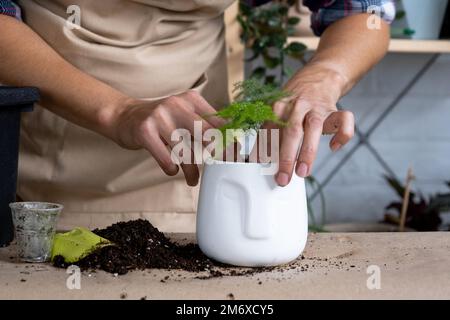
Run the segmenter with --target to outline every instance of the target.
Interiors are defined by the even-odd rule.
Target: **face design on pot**
[[[237,265],[272,265],[293,260],[303,250],[307,236],[307,210],[304,180],[295,176],[287,187],[279,187],[276,183],[273,175],[267,175],[261,174],[262,164],[254,163],[224,163],[218,162],[205,165],[200,191],[197,220],[197,240],[203,252],[216,260]]]
[[[217,205],[229,208],[230,212],[234,212],[239,218],[240,216],[242,233],[248,238],[253,239],[263,239],[270,238],[272,231],[272,226],[271,217],[268,211],[270,207],[267,202],[266,204],[267,198],[259,196],[249,190],[249,186],[245,182],[247,181],[238,181],[228,178],[224,178],[218,185],[218,190]]]
[[[209,207],[208,212],[212,219],[222,220],[223,228],[227,227],[249,239],[269,239],[274,236],[288,224],[290,219],[297,219],[299,213],[306,207],[303,179],[294,179],[291,185],[287,187],[279,187],[276,183],[273,176],[261,174],[263,164],[218,164],[209,165],[205,170],[201,195],[204,199],[200,199]]]

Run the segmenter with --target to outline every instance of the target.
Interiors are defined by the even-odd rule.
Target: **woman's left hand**
[[[315,65],[306,67],[297,73],[285,86],[285,90],[292,94],[288,102],[277,102],[274,106],[274,112],[282,119],[287,122],[287,126],[281,129],[281,143],[279,155],[279,170],[276,176],[277,183],[281,186],[286,186],[290,181],[295,167],[296,174],[301,177],[307,177],[311,172],[318,148],[321,134],[335,134],[330,142],[331,151],[337,151],[354,136],[354,117],[351,111],[338,111],[336,105],[342,95],[346,80],[335,71]]]

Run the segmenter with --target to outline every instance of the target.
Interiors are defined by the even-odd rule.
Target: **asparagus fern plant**
[[[235,97],[235,101],[215,114],[215,115],[228,121],[225,125],[220,128],[225,138],[226,131],[231,129],[235,130],[240,129],[247,133],[251,130],[258,130],[265,122],[270,121],[282,126],[286,124],[277,117],[273,111],[272,106],[275,102],[289,96],[289,93],[283,91],[277,88],[273,85],[266,85],[255,79],[249,79],[244,81],[236,83],[234,89]]]

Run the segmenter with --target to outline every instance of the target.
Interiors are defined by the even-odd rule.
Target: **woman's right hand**
[[[179,141],[171,142],[171,136],[175,129],[186,129],[191,133],[191,137],[194,137],[194,122],[198,121],[202,122],[202,135],[207,129],[216,128],[223,124],[223,120],[213,116],[205,118],[204,116],[213,114],[217,111],[196,91],[190,90],[181,94],[172,96],[157,102],[151,102],[139,100],[134,100],[130,101],[124,106],[114,122],[113,127],[114,137],[112,137],[119,145],[125,148],[134,150],[143,148],[150,152],[164,172],[169,176],[173,176],[177,174],[179,170],[178,166],[172,161],[170,150]],[[188,185],[193,186],[198,185],[199,175],[199,171],[198,166],[194,163],[187,164],[181,162],[181,167],[183,171]]]

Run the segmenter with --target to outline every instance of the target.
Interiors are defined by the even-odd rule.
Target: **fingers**
[[[186,147],[181,149],[180,154],[175,153],[172,155],[177,158],[180,165],[184,174],[186,181],[189,186],[195,186],[198,184],[199,176],[199,170],[197,166],[194,161],[194,155],[192,149],[194,146],[194,141],[192,141],[191,136],[184,137],[185,141],[184,142],[172,140],[172,134],[177,127],[173,118],[172,118],[167,114],[164,116],[158,117],[158,132],[164,142],[173,150],[175,146],[179,143],[190,142],[190,148]],[[186,151],[189,152],[189,155],[181,154]]]
[[[337,151],[351,139],[354,135],[355,122],[353,113],[349,111],[338,111],[333,113],[325,120],[324,127],[324,133],[328,134],[331,133],[336,133],[330,142],[330,147],[332,151]]]
[[[291,179],[294,166],[297,175],[301,177],[306,177],[310,175],[317,153],[322,133],[336,133],[330,142],[330,148],[334,151],[338,150],[350,140],[354,134],[354,118],[352,113],[348,111],[330,111],[330,108],[325,107],[311,107],[304,101],[297,101],[290,114],[287,127],[282,130],[282,134],[279,165],[279,171],[276,177],[277,183],[281,186],[286,186]],[[274,107],[275,112],[279,115],[283,113],[275,110],[276,104]],[[298,152],[299,146],[301,150]]]
[[[322,115],[313,111],[311,111],[306,114],[304,121],[304,136],[298,159],[296,167],[296,172],[298,176],[302,177],[306,177],[310,174],[313,163],[315,159],[319,144],[322,133],[324,120]]]
[[[181,163],[180,165],[184,174],[185,178],[186,181],[189,186],[195,186],[198,184],[199,180],[199,169],[197,165],[195,164],[187,164]]]
[[[156,128],[151,122],[145,122],[140,129],[141,143],[146,150],[150,152],[164,172],[169,176],[173,176],[177,174],[179,170],[178,166],[173,163],[170,153],[163,141],[162,141]]]
[[[156,107],[152,114],[152,118],[144,122],[141,126],[139,134],[142,145],[150,152],[164,172],[169,176],[173,176],[177,174],[180,168],[173,161],[171,152],[167,149],[168,145],[172,150],[179,141],[172,141],[171,137],[173,132],[177,128],[174,117],[170,113],[167,108],[161,107]],[[199,171],[197,166],[193,160],[193,153],[191,149],[189,149],[190,155],[188,163],[184,163],[182,160],[179,162],[182,169],[188,185],[193,186],[198,185],[199,175]],[[181,156],[183,159],[183,155],[174,154],[177,158]],[[191,137],[189,136],[189,142]]]
[[[303,102],[299,101],[292,110],[287,127],[282,129],[282,135],[279,159],[279,170],[276,177],[276,181],[280,186],[284,186],[288,185],[291,179],[299,148],[303,134],[303,119],[306,108]]]
[[[258,132],[256,141],[250,153],[249,158],[249,162],[256,163],[268,163],[271,159],[272,154],[271,153],[272,144],[271,137],[272,139],[271,130],[279,130],[278,126],[272,123],[266,123],[260,128],[263,130],[267,130],[265,135],[260,131]]]
[[[175,161],[179,164],[183,172],[186,181],[189,186],[197,186],[199,179],[199,170],[198,166],[194,163],[194,154],[192,150],[193,142],[191,141],[191,148],[183,148],[180,150],[178,150],[178,155],[174,150],[175,146],[179,143],[185,143],[178,141],[171,141],[171,135],[168,129],[167,132],[160,138],[171,148],[171,159],[172,163]],[[186,151],[189,153],[186,158],[189,159],[186,161],[184,152]],[[178,160],[173,160],[174,156]]]
[[[206,131],[224,124],[226,121],[213,116],[205,117],[203,116],[214,114],[216,111],[198,92],[191,90],[190,91],[164,99],[153,105],[138,105],[123,119],[123,123],[133,130],[129,136],[128,140],[135,141],[136,146],[141,146],[148,150],[153,156],[165,173],[171,176],[176,175],[180,169],[176,164],[180,164],[185,176],[187,183],[192,186],[197,185],[199,178],[199,172],[194,155],[194,151],[202,150],[201,146],[198,142],[209,145],[208,141],[203,141],[203,137]],[[179,146],[180,141],[172,141],[172,134],[178,129],[186,129],[189,133],[186,139],[190,141],[190,146],[186,148],[181,148],[182,152],[190,151],[190,157],[187,155],[180,159],[179,155],[175,155],[175,160],[171,159],[174,155],[168,150],[168,146],[172,149]],[[183,136],[187,132],[179,132]],[[190,139],[195,139],[194,144]],[[178,158],[179,161],[174,161]]]
[[[194,91],[190,91],[178,96],[173,96],[166,99],[154,112],[154,116],[158,119],[158,124],[160,119],[163,127],[164,127],[164,120],[159,118],[161,117],[169,118],[174,127],[171,127],[171,130],[180,129],[187,129],[195,140],[202,143],[206,147],[209,143],[203,140],[204,133],[208,130],[214,128],[214,126],[211,122],[211,119],[208,121],[197,113],[197,108],[203,109],[212,108],[205,100]],[[189,92],[189,101],[186,96]],[[197,107],[201,105],[203,107]]]
[[[225,120],[216,116],[212,116],[218,111],[208,103],[198,92],[194,90],[189,91],[184,94],[187,95],[189,99],[192,103],[195,111],[199,116],[207,121],[211,125],[216,128],[223,126],[226,122]]]
[[[196,113],[196,105],[192,101],[184,99],[181,95],[179,96],[172,96],[168,98],[157,107],[154,112],[155,116],[158,116],[158,112],[164,112],[164,115],[168,115],[176,125],[176,128],[184,128],[189,130],[193,136],[195,132],[194,127],[195,121],[199,121],[202,122],[202,128],[203,132],[213,127],[207,120],[203,119],[200,115]]]
[[[297,163],[296,170],[297,175],[301,177],[306,177],[310,175],[314,161],[316,157],[319,144],[322,133],[336,133],[330,142],[330,147],[333,151],[337,151],[353,137],[354,133],[354,118],[352,113],[348,111],[339,111],[333,112],[324,118],[324,116],[314,111],[309,111],[305,117],[304,124],[305,133]]]

